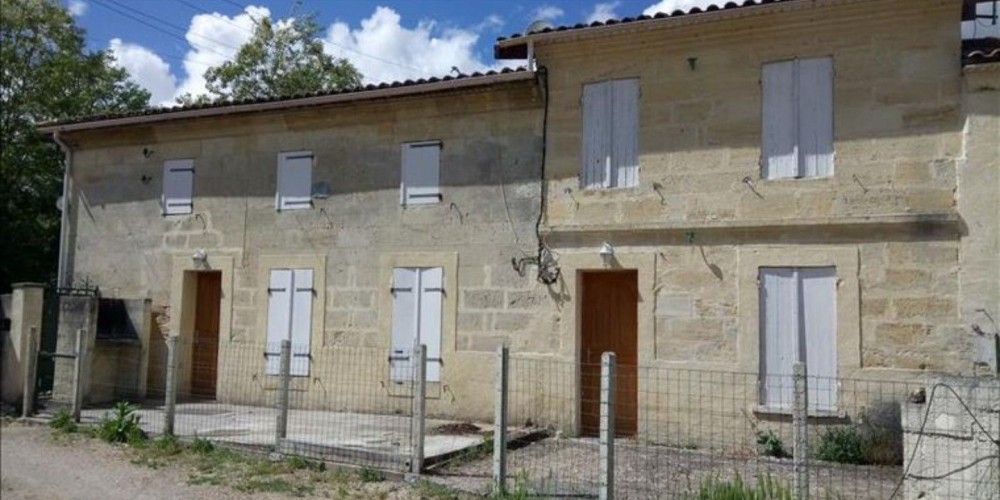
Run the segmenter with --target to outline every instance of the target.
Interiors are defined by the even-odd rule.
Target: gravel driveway
[[[49,500],[72,499],[88,500],[203,499],[229,499],[284,500],[298,497],[269,492],[256,492],[251,495],[223,486],[188,484],[191,472],[175,464],[153,469],[132,463],[133,456],[127,449],[77,435],[54,437],[52,430],[45,427],[5,422],[0,429],[0,496],[5,500]],[[329,498],[379,500],[415,500],[423,498],[458,498],[446,493],[427,494],[420,484],[412,485],[392,480],[364,483],[354,480],[332,484],[333,488],[317,489],[315,498]]]

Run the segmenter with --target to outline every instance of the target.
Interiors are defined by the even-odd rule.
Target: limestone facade
[[[222,271],[219,398],[263,402],[274,383],[264,373],[264,357],[248,348],[265,342],[269,269],[307,267],[315,272],[311,376],[294,384],[301,405],[343,407],[334,391],[315,380],[335,380],[338,367],[356,366],[370,374],[356,390],[379,392],[390,371],[384,358],[392,326],[391,269],[430,266],[443,268],[442,377],[432,390],[431,413],[461,418],[490,419],[493,351],[505,343],[520,360],[554,360],[563,399],[517,400],[572,428],[578,386],[572,364],[579,355],[580,271],[638,269],[638,360],[644,366],[754,374],[760,369],[758,269],[768,266],[836,266],[837,375],[869,379],[921,377],[927,371],[969,373],[990,365],[991,348],[971,326],[994,330],[981,311],[1000,318],[1000,124],[1000,74],[995,65],[961,68],[958,0],[803,1],[794,8],[695,22],[538,38],[533,48],[540,71],[519,80],[474,89],[71,132],[63,136],[74,147],[70,266],[73,280],[87,279],[111,297],[151,298],[157,326],[174,335],[191,336],[190,272],[209,269]],[[830,55],[834,62],[834,171],[830,178],[762,180],[761,176],[761,66],[769,61]],[[639,184],[631,188],[581,189],[582,85],[615,78],[639,78]],[[441,202],[417,207],[400,205],[400,144],[425,140],[441,140]],[[313,181],[327,182],[332,193],[305,210],[275,210],[276,158],[280,152],[310,150],[315,158]],[[194,207],[191,215],[163,216],[159,205],[163,161],[181,158],[195,159]],[[547,196],[538,233],[556,256],[562,279],[547,287],[535,280],[532,266],[521,276],[510,261],[534,255],[541,194]],[[613,260],[602,259],[596,250],[607,240],[617,249]],[[208,255],[202,264],[191,259],[201,249]]]

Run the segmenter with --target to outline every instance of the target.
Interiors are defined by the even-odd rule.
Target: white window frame
[[[803,179],[815,179],[833,177],[835,169],[835,105],[834,100],[835,62],[832,56],[780,60],[764,63],[761,68],[761,144],[760,177],[764,180]],[[783,82],[790,86],[785,93],[773,93],[781,88],[768,88],[781,82],[768,83],[770,73],[781,68],[786,68],[791,73],[789,82]],[[816,70],[828,70],[820,85],[811,85],[801,70],[805,64]],[[784,155],[776,154],[782,140],[792,141]],[[808,114],[823,115],[820,119],[809,119]],[[795,161],[794,169],[781,162]],[[780,115],[789,114],[791,123],[781,127],[789,119]],[[813,136],[811,149],[809,143],[807,136]],[[782,113],[782,103],[787,107]]]
[[[313,208],[312,195],[312,190],[313,172],[315,168],[316,159],[314,154],[310,151],[296,151],[282,152],[278,154],[278,160],[276,180],[275,205],[277,211],[306,210]],[[307,195],[300,194],[296,195],[285,192],[288,188],[284,185],[287,181],[284,172],[287,167],[286,161],[305,158],[304,157],[310,158],[309,180],[308,184],[309,186]]]
[[[185,215],[193,213],[194,184],[195,180],[195,159],[172,159],[164,161],[161,198],[161,212],[163,216],[176,215]],[[182,187],[186,190],[186,198],[180,193],[171,192],[172,182],[179,171],[189,177],[187,185]]]
[[[833,266],[762,266],[758,270],[760,353],[760,402],[762,411],[787,414],[793,408],[793,378],[790,366],[798,361],[806,363],[807,374],[808,414],[813,415],[837,415],[838,388],[837,379],[838,368],[837,335],[837,268]],[[794,309],[786,312],[781,310],[782,299],[776,296],[772,302],[766,291],[767,274],[777,276],[781,273],[787,274],[785,283],[794,286],[783,290],[792,295],[784,298],[784,303],[794,302]],[[779,330],[783,319],[785,328],[793,324],[793,331],[783,333],[794,336],[794,345],[771,353],[768,336],[781,337],[781,331],[769,333],[768,323],[772,321]],[[812,298],[823,298],[822,287],[813,292],[807,292],[805,279],[828,280],[826,284],[831,287],[829,301],[812,308],[806,303]],[[793,359],[790,364],[782,360],[790,352]],[[781,318],[769,318],[769,310]],[[772,360],[778,367],[767,366]],[[783,363],[788,365],[787,370],[783,370]],[[810,328],[810,324],[817,325],[815,329]]]
[[[280,342],[288,339],[291,343],[290,376],[309,377],[313,328],[312,321],[317,295],[315,291],[316,281],[315,270],[311,268],[271,268],[268,273],[268,282],[267,295],[268,299],[265,362],[265,371],[267,375],[280,375]],[[287,273],[288,286],[280,289],[275,288],[275,280],[279,273]],[[288,293],[288,298],[280,298],[279,293]]]
[[[443,144],[440,140],[408,142],[401,144],[400,185],[400,203],[405,206],[411,205],[436,204],[442,202],[442,197],[440,181],[441,155]],[[410,169],[419,168],[408,161],[412,158],[408,156],[411,151],[420,148],[437,148],[437,164],[431,167],[435,172],[428,177],[435,177],[434,186],[413,186],[410,181],[416,174]]]
[[[581,189],[633,188],[639,185],[639,145],[641,85],[638,77],[584,83],[581,93],[581,169],[579,177]],[[625,113],[625,117],[619,117],[618,113]]]

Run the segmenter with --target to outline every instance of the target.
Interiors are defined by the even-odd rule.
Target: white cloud
[[[564,10],[556,6],[548,5],[542,5],[535,10],[532,15],[532,20],[551,20],[564,16]]]
[[[646,8],[642,14],[651,16],[661,12],[669,14],[677,10],[687,11],[696,7],[703,9],[713,4],[718,5],[724,4],[726,0],[661,0],[656,3]]]
[[[245,11],[232,17],[217,13],[195,15],[192,19],[185,37],[191,47],[187,53],[183,64],[187,77],[177,88],[177,95],[188,93],[198,95],[206,92],[204,73],[208,67],[217,66],[233,59],[240,46],[250,39],[256,19],[270,17],[270,11],[266,7],[246,6]]]
[[[109,49],[116,61],[117,65],[127,70],[132,80],[151,92],[151,104],[158,105],[172,102],[177,89],[176,78],[171,74],[170,65],[152,51],[139,45],[126,43],[117,38],[110,40]]]
[[[443,76],[452,72],[452,68],[456,67],[464,74],[491,68],[475,52],[479,35],[473,30],[455,28],[439,29],[434,20],[421,20],[412,29],[402,25],[400,15],[391,8],[378,6],[369,18],[361,20],[359,28],[353,29],[346,23],[338,21],[329,27],[325,41],[325,51],[335,56],[349,59],[362,74],[366,82],[382,82],[432,76]]]
[[[620,5],[621,1],[613,1],[615,2],[600,3],[596,4],[593,10],[586,19],[585,23],[601,22],[618,17],[615,11]]]
[[[498,29],[504,25],[503,18],[495,14],[489,15],[481,22],[469,28],[441,28],[434,20],[422,20],[412,27],[402,26],[400,14],[388,7],[377,7],[369,18],[363,19],[357,29],[339,21],[330,25],[323,41],[325,51],[334,56],[348,59],[364,76],[365,82],[381,82],[453,74],[452,68],[457,67],[463,73],[499,68],[501,64],[493,64],[488,54],[476,54],[476,44],[481,32]],[[171,66],[159,55],[145,47],[116,39],[108,46],[120,65],[129,71],[132,79],[152,93],[151,104],[173,106],[174,99],[187,93],[197,96],[206,93],[205,70],[232,60],[241,45],[250,39],[256,19],[271,16],[266,7],[250,6],[243,12],[231,17],[216,13],[194,15],[185,36],[190,47],[182,61],[184,75],[171,73]],[[275,25],[281,27],[284,21],[278,20]]]
[[[89,5],[83,0],[69,0],[67,7],[68,12],[74,17],[78,17],[82,16],[87,12]]]
[[[494,13],[489,15],[481,22],[475,25],[472,29],[477,32],[486,31],[497,31],[504,26],[504,19],[499,15]]]

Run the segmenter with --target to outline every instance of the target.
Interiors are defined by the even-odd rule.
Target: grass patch
[[[780,438],[774,431],[769,429],[769,430],[757,432],[757,438],[758,450],[761,455],[778,458],[787,458],[793,456],[787,450],[783,442]]]
[[[385,476],[383,472],[373,468],[368,467],[364,467],[358,470],[358,477],[361,482],[365,483],[380,482],[385,480]]]
[[[745,483],[738,474],[733,480],[724,480],[717,478],[708,479],[703,482],[697,495],[692,498],[698,500],[793,500],[794,496],[790,488],[779,481],[769,476],[758,477],[755,484]]]
[[[128,443],[133,444],[145,441],[147,436],[140,426],[140,418],[137,406],[124,401],[119,401],[110,412],[105,413],[102,417],[95,430],[97,437],[109,443]]]
[[[73,433],[77,431],[78,427],[71,412],[66,409],[60,409],[53,417],[48,424],[50,428],[63,433]]]
[[[503,492],[498,491],[494,488],[489,495],[490,500],[525,500],[533,497],[528,487],[528,476],[525,474],[519,474],[515,480],[514,487]]]

